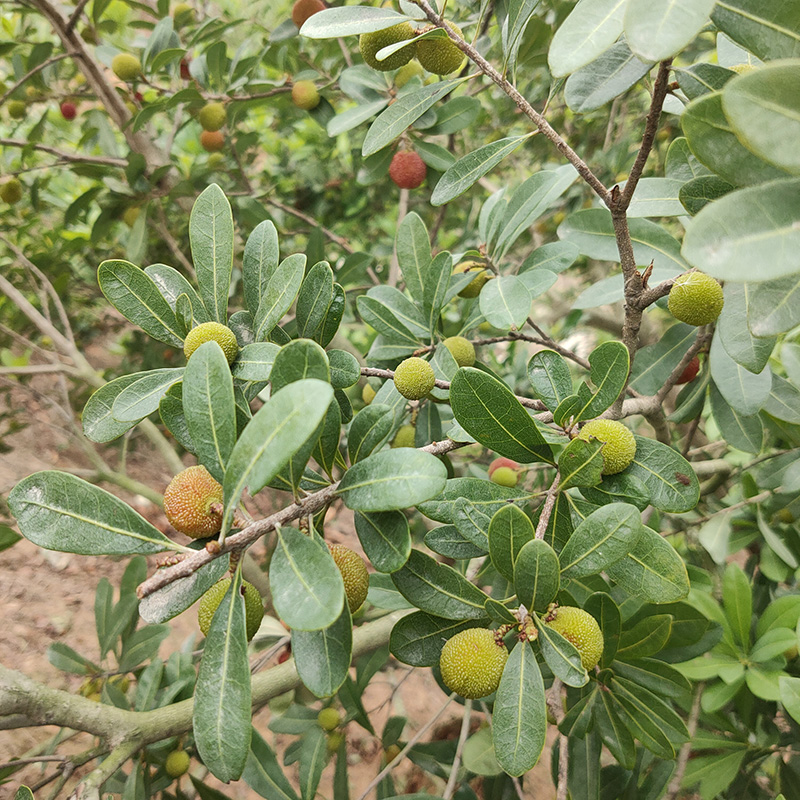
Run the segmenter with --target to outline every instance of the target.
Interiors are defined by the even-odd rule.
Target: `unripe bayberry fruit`
[[[207,635],[214,615],[230,586],[231,578],[227,577],[214,584],[200,599],[198,606],[198,623],[203,635]],[[257,589],[247,581],[242,581],[240,590],[244,594],[246,635],[248,642],[254,637],[258,630],[264,615],[263,600]]]
[[[493,471],[489,479],[494,483],[501,486],[512,488],[516,486],[518,481],[518,473],[514,470],[507,466],[501,466]]]
[[[347,601],[351,613],[355,613],[361,606],[366,599],[369,587],[369,577],[364,560],[355,552],[341,544],[333,544],[328,546],[334,561],[342,576]]]
[[[508,652],[502,641],[498,642],[493,631],[485,628],[470,628],[456,634],[445,643],[440,656],[440,668],[443,682],[451,690],[468,699],[478,699],[497,691],[508,656]]]
[[[585,424],[577,437],[588,442],[591,436],[605,443],[602,449],[603,461],[602,475],[610,475],[619,473],[628,467],[633,460],[636,450],[636,441],[631,431],[618,421],[603,419],[596,419]]]
[[[312,80],[302,80],[297,82],[293,85],[291,95],[293,103],[299,108],[306,110],[312,110],[320,103],[320,96],[316,87]]]
[[[198,116],[199,121],[204,130],[214,132],[220,130],[225,124],[227,117],[227,113],[224,105],[219,102],[212,102],[207,104],[200,109]]]
[[[579,652],[584,669],[592,669],[599,661],[603,651],[604,641],[600,627],[592,615],[580,608],[567,606],[563,606],[556,609],[552,614],[553,619],[547,619],[545,624],[569,640]]]
[[[12,100],[7,103],[7,108],[9,116],[13,119],[19,120],[24,118],[26,115],[27,107],[25,102],[20,100]]]
[[[60,108],[61,113],[64,119],[68,120],[72,120],[76,117],[77,113],[77,108],[75,104],[66,100],[65,102],[61,103]]]
[[[207,163],[209,169],[215,170],[221,168],[225,161],[225,157],[219,152],[210,154]]]
[[[677,380],[675,385],[680,385],[688,383],[692,381],[696,378],[700,368],[699,356],[695,356],[686,366]]]
[[[173,8],[172,15],[175,27],[179,28],[192,23],[195,21],[195,11],[193,7],[187,3],[179,3]]]
[[[136,57],[130,54],[120,53],[113,58],[111,65],[112,70],[119,79],[130,83],[140,77],[142,68],[140,60]]]
[[[384,752],[384,760],[387,765],[393,762],[397,758],[401,751],[401,748],[397,744],[393,744],[388,746]]]
[[[377,60],[376,55],[381,49],[402,41],[413,39],[414,31],[409,23],[404,22],[397,25],[378,31],[362,34],[359,38],[359,46],[362,57],[367,65],[376,70],[384,72],[400,68],[409,62],[415,56],[416,48],[413,44],[403,48],[382,61]]]
[[[334,753],[338,751],[345,737],[340,731],[334,731],[328,734],[326,746],[328,753]]]
[[[204,466],[198,465],[183,470],[172,479],[164,494],[164,510],[168,520],[175,529],[193,538],[206,538],[219,532],[221,525],[221,515],[211,507],[223,503],[223,488],[210,474]]]
[[[363,402],[367,405],[371,404],[377,394],[374,388],[368,383],[364,385],[361,394]]]
[[[496,469],[503,467],[507,467],[515,471],[519,469],[520,465],[516,461],[503,457],[498,457],[491,462],[488,468],[489,477],[491,477]]]
[[[292,9],[291,16],[294,23],[299,29],[313,15],[325,9],[324,3],[319,0],[296,0]]]
[[[318,725],[325,731],[329,732],[334,730],[339,726],[341,719],[338,711],[332,707],[326,707],[319,711],[317,718]]]
[[[413,77],[421,76],[424,72],[422,65],[416,60],[412,60],[400,69],[395,76],[394,80],[396,87],[401,88],[407,84]]]
[[[457,265],[453,271],[453,275],[464,273],[475,273],[475,278],[464,288],[457,294],[461,297],[468,298],[474,298],[478,296],[486,283],[493,277],[491,272],[486,269],[482,262],[469,260]]]
[[[391,443],[391,448],[415,447],[415,426],[408,424],[400,427],[397,431]]]
[[[417,44],[417,57],[420,63],[427,71],[437,75],[448,75],[459,69],[465,58],[464,54],[453,42],[450,38],[422,38]],[[447,23],[461,39],[463,37],[460,28],[451,22]]]
[[[140,208],[133,206],[127,208],[123,214],[122,218],[124,223],[129,227],[133,227],[138,218],[140,214]]]
[[[678,276],[675,280],[669,294],[668,303],[669,310],[675,318],[689,325],[698,326],[709,324],[717,319],[723,307],[724,299],[722,287],[715,279],[703,273],[694,271]]]
[[[466,367],[471,366],[475,363],[476,355],[474,345],[468,340],[461,336],[448,337],[443,341],[443,345],[448,349],[459,367]]]
[[[400,394],[404,397],[411,400],[419,400],[427,396],[434,387],[435,383],[435,375],[432,366],[426,361],[418,357],[411,357],[404,360],[396,369],[394,375],[394,384]]]
[[[412,189],[417,188],[424,182],[427,172],[427,167],[419,155],[413,151],[398,151],[394,155],[390,164],[389,171],[390,177],[398,187],[405,189]]]
[[[10,178],[0,186],[0,199],[12,206],[21,200],[23,196],[23,184],[16,178]]]
[[[221,131],[202,131],[200,138],[200,143],[204,150],[211,153],[218,152],[224,149],[225,143],[224,137]]]
[[[239,349],[236,337],[232,330],[226,326],[216,322],[206,322],[194,328],[187,334],[184,344],[184,353],[187,359],[203,344],[212,340],[217,342],[222,349],[229,364],[236,359]]]
[[[168,776],[172,778],[178,778],[185,774],[189,769],[191,760],[189,754],[184,750],[174,750],[168,754],[165,763],[165,770]]]

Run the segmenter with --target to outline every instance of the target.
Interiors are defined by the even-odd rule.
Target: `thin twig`
[[[329,239],[341,247],[346,253],[351,254],[355,252],[345,239],[339,236],[332,231],[322,225],[313,218],[294,208],[278,201],[271,197],[264,197],[263,200],[269,204],[297,218],[302,220],[313,227],[317,228]]]
[[[687,724],[690,739],[682,746],[677,759],[676,768],[663,800],[674,800],[680,791],[683,778],[691,750],[693,737],[696,731],[701,707],[701,701],[704,683],[700,681],[695,688],[695,693]]]
[[[68,20],[66,29],[68,33],[71,33],[77,23],[84,8],[88,4],[89,0],[79,0],[78,4],[71,15]]]
[[[557,498],[560,479],[560,473],[557,472],[545,498],[535,534],[535,539],[544,539],[548,524]]]
[[[62,762],[69,758],[65,756],[55,755],[42,755],[40,756],[26,757],[15,759],[5,762],[0,763],[0,770],[27,764],[32,764],[40,762]]]
[[[43,70],[52,64],[64,59],[73,57],[77,54],[73,52],[68,52],[51,57],[35,67],[23,76],[6,91],[0,98],[0,105],[1,107],[14,92],[34,75]]]
[[[471,715],[472,709],[472,700],[466,699],[464,706],[464,711],[455,755],[451,766],[450,773],[447,784],[442,796],[442,800],[449,800],[451,799],[458,785],[458,775],[460,767],[463,750],[470,728]]]
[[[19,140],[7,138],[0,138],[0,145],[11,147],[24,148],[29,148],[50,154],[56,156],[62,161],[74,163],[81,163],[96,164],[121,168],[125,168],[128,164],[125,160],[113,157],[93,156],[71,153],[44,144],[32,143],[26,140]]]

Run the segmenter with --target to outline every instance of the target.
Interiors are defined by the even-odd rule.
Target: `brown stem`
[[[544,501],[535,534],[535,539],[544,539],[548,524],[554,507],[556,502],[560,480],[560,474],[557,473],[548,491]]]
[[[311,217],[296,209],[270,197],[264,197],[263,200],[269,204],[297,218],[302,220],[313,227],[317,228],[330,240],[340,246],[343,250],[349,254],[356,252],[346,240],[325,227]]]
[[[678,756],[675,772],[669,785],[667,792],[664,796],[665,800],[674,800],[678,796],[685,771],[691,751],[692,743],[692,739],[696,731],[698,722],[701,705],[701,700],[704,684],[702,682],[697,684],[693,701],[688,720],[687,727],[689,734],[689,740],[682,746]]]
[[[32,69],[11,86],[0,98],[0,106],[2,106],[11,95],[21,86],[34,75],[52,64],[64,59],[76,56],[74,52],[67,52],[52,57],[46,60]]]
[[[0,145],[11,147],[24,148],[29,148],[57,156],[61,161],[75,163],[80,163],[99,164],[105,166],[117,167],[123,169],[127,166],[127,162],[123,159],[99,156],[92,156],[74,153],[69,153],[48,145],[35,143],[31,143],[25,140],[19,140],[7,138],[0,138]]]

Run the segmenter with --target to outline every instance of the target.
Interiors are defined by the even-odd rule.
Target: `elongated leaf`
[[[280,349],[279,345],[269,342],[259,342],[243,346],[232,368],[232,374],[237,380],[263,383],[269,380],[273,364]]]
[[[227,319],[227,309],[233,259],[233,222],[230,204],[219,186],[212,184],[203,191],[194,204],[190,217],[189,234],[192,254],[201,296],[210,316],[216,321],[224,324]]]
[[[302,800],[314,800],[322,776],[322,772],[327,762],[327,738],[321,727],[315,726],[304,733],[299,743],[300,747],[299,764],[299,783]]]
[[[401,448],[374,454],[352,466],[346,473],[339,486],[338,492],[343,498],[346,505],[354,510],[366,512],[387,511],[412,507],[434,497],[444,489],[447,476],[445,465],[437,458],[426,452],[409,448]]]
[[[359,411],[354,418],[348,434],[348,448],[350,460],[354,464],[358,461],[369,456],[376,447],[389,435],[394,421],[394,410],[388,406],[373,401],[373,403]]]
[[[536,395],[553,412],[565,398],[572,394],[572,381],[568,365],[561,355],[551,350],[542,350],[533,355],[527,365],[527,374]]]
[[[111,410],[113,419],[123,423],[138,421],[158,409],[159,403],[169,388],[183,378],[184,368],[150,370],[141,374],[140,378],[126,386],[114,399]]]
[[[458,632],[475,626],[475,620],[453,620],[437,617],[421,611],[417,611],[398,620],[392,631],[390,641],[390,651],[401,662],[421,667],[431,666],[438,664],[442,648],[445,642]]]
[[[583,606],[584,610],[596,619],[603,634],[604,646],[600,662],[601,667],[609,666],[613,660],[617,651],[622,624],[620,611],[619,607],[610,595],[605,592],[594,592],[588,597]]]
[[[624,22],[625,36],[632,50],[643,59],[653,62],[663,60],[674,55],[688,45],[708,22],[716,0],[673,0],[660,4],[654,4],[644,0],[629,0],[625,13]]]
[[[513,581],[515,562],[523,546],[534,539],[535,530],[528,516],[518,507],[514,505],[503,505],[492,516],[488,532],[489,547],[490,557],[495,568],[509,581]]]
[[[127,555],[156,553],[171,549],[185,549],[171,541],[124,502],[107,492],[73,475],[56,471],[40,471],[20,481],[8,495],[9,507],[17,520],[20,531],[26,538],[45,549],[88,555]]]
[[[598,416],[613,404],[623,390],[628,376],[630,359],[627,349],[621,342],[608,341],[595,348],[589,356],[591,379],[596,388],[593,393],[586,384],[579,387],[578,394],[582,403],[575,409],[576,420],[591,419]]]
[[[538,629],[538,639],[544,659],[556,677],[569,686],[578,687],[586,685],[589,679],[586,669],[582,665],[580,654],[577,649],[569,640],[542,622],[538,616],[534,618]]]
[[[710,399],[712,413],[722,436],[731,446],[743,451],[758,454],[761,450],[763,439],[763,426],[759,415],[747,416],[742,415],[726,402],[713,383],[710,388]]]
[[[243,291],[246,304],[251,314],[256,315],[270,279],[278,265],[279,257],[279,248],[277,231],[273,222],[268,219],[258,224],[249,236],[245,245],[242,266]]]
[[[426,516],[436,521],[448,524],[455,524],[457,505],[461,497],[469,497],[472,504],[477,506],[490,518],[501,508],[510,505],[510,501],[523,501],[526,497],[526,493],[518,489],[507,488],[479,478],[466,477],[448,480],[443,492],[429,501],[419,505],[419,510]]]
[[[531,769],[536,764],[543,749],[547,725],[544,689],[541,673],[531,646],[526,642],[519,642],[511,653],[505,667],[495,699],[492,721],[493,738],[496,756],[504,771],[510,775],[519,776]]]
[[[396,239],[396,250],[398,261],[406,286],[412,297],[421,302],[424,296],[428,273],[432,259],[430,243],[428,233],[424,223],[414,211],[404,217],[398,229]]]
[[[235,510],[246,488],[253,494],[272,480],[314,433],[321,422],[333,397],[333,390],[330,385],[315,379],[307,379],[294,382],[276,392],[252,418],[239,438],[230,457],[223,485],[225,509],[222,530],[228,531]]]
[[[624,632],[621,637],[616,658],[627,661],[644,658],[657,654],[666,643],[671,633],[672,617],[668,614],[658,614],[643,619],[632,628]]]
[[[642,394],[653,395],[658,391],[680,362],[697,335],[697,328],[682,323],[677,323],[669,328],[656,343],[646,346],[638,351],[631,375],[631,387]]]
[[[262,797],[268,800],[297,800],[297,795],[285,775],[274,752],[257,731],[253,729],[249,753],[242,776],[245,783]]]
[[[529,611],[538,610],[543,612],[554,599],[560,586],[559,558],[551,546],[543,540],[533,539],[522,546],[514,562],[514,588],[520,602],[524,604]]]
[[[689,464],[677,451],[657,441],[643,437],[635,436],[637,447],[633,462],[626,472],[639,478],[650,492],[652,505],[664,511],[679,513],[691,510],[696,506],[699,498],[699,483],[693,470]]]
[[[154,264],[145,268],[144,272],[153,280],[163,297],[174,311],[179,297],[184,294],[189,298],[194,322],[198,324],[211,320],[202,301],[194,288],[181,273],[169,266],[162,264]]]
[[[797,274],[781,279],[756,283],[752,285],[753,292],[748,294],[748,325],[755,336],[766,336],[788,331],[800,322],[800,271]]]
[[[505,384],[488,374],[473,368],[462,368],[456,374],[451,384],[450,395],[451,405],[455,418],[464,429],[477,440],[499,454],[523,463],[538,461],[552,462],[552,450],[544,439],[530,416]]]
[[[306,21],[301,30],[301,35],[314,39],[320,39],[342,37],[381,30],[409,20],[409,18],[388,8],[373,8],[365,6],[355,6],[329,9],[316,13]]]
[[[296,313],[297,330],[300,337],[316,339],[323,323],[328,309],[333,299],[333,273],[327,261],[321,261],[313,266],[306,276],[301,287],[297,298]]]
[[[640,479],[626,472],[605,476],[600,483],[592,487],[581,487],[581,494],[591,502],[602,506],[615,502],[628,503],[643,511],[650,503],[650,492]]]
[[[401,511],[388,511],[371,513],[356,512],[354,516],[355,528],[365,553],[374,567],[381,572],[391,573],[402,567],[408,559],[411,549],[411,539],[408,520]]]
[[[403,344],[415,350],[421,343],[422,339],[408,327],[408,319],[403,317],[400,308],[393,308],[385,302],[369,295],[362,295],[357,298],[357,309],[363,320],[384,336],[393,344]]]
[[[760,410],[769,396],[772,385],[772,375],[768,366],[758,374],[754,374],[735,362],[726,351],[717,331],[714,336],[709,357],[710,372],[714,383],[728,404],[743,416],[752,416]]]
[[[341,614],[333,624],[323,629],[312,631],[292,630],[292,652],[298,673],[305,686],[318,697],[328,697],[333,695],[345,681],[349,671],[352,648],[352,621],[348,605],[344,602]]]
[[[424,538],[425,544],[429,549],[443,556],[459,560],[479,557],[486,554],[486,547],[476,545],[455,526],[449,525],[438,527],[427,533]]]
[[[295,254],[286,258],[271,274],[260,298],[260,302],[257,310],[254,314],[254,333],[256,341],[264,340],[287,312],[297,296],[305,274],[306,256],[302,254]]]
[[[173,310],[161,294],[157,285],[150,276],[138,267],[124,260],[108,260],[101,263],[98,269],[98,282],[103,293],[112,305],[131,322],[139,327],[154,339],[179,348],[183,346],[183,333],[178,324]]]
[[[602,481],[603,457],[603,443],[596,439],[588,441],[576,437],[564,448],[559,456],[558,465],[561,481],[559,485],[560,491],[577,486],[582,487],[590,487],[598,484]]]
[[[743,47],[763,59],[794,58],[800,56],[800,11],[794,3],[782,4],[763,3],[758,0],[718,0],[711,18],[715,25]]]
[[[241,777],[250,748],[251,726],[251,691],[245,623],[245,604],[242,592],[241,573],[237,571],[226,593],[213,616],[207,637],[195,687],[193,714],[193,733],[198,752],[209,770],[221,781],[237,780]]]
[[[112,441],[125,433],[140,420],[135,420],[120,422],[113,418],[111,412],[114,402],[121,392],[149,373],[141,372],[116,378],[98,389],[91,395],[84,408],[82,415],[82,423],[84,435],[91,441],[101,443]]]
[[[510,275],[498,277],[490,281],[482,290],[479,297],[480,308],[483,315],[492,326],[505,331],[512,329],[517,330],[523,326],[531,308],[531,297],[523,280],[519,276]]]

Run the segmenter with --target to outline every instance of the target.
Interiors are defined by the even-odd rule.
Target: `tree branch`
[[[262,199],[269,204],[305,222],[313,227],[318,228],[328,239],[341,247],[347,253],[352,255],[355,251],[344,238],[339,236],[327,228],[322,225],[311,217],[296,209],[272,198],[264,196]]]
[[[535,539],[544,539],[547,527],[557,498],[560,479],[560,473],[557,472],[545,498],[535,534]]]
[[[0,145],[19,148],[29,148],[57,156],[60,160],[65,162],[97,164],[105,166],[117,167],[123,169],[127,166],[127,162],[122,159],[112,157],[96,156],[92,156],[80,154],[70,153],[48,145],[35,143],[24,140],[19,140],[7,138],[0,138]]]
[[[14,92],[34,75],[43,70],[52,64],[64,59],[73,57],[77,54],[73,52],[66,52],[49,58],[31,70],[23,76],[6,91],[0,98],[0,105],[1,107]]]

